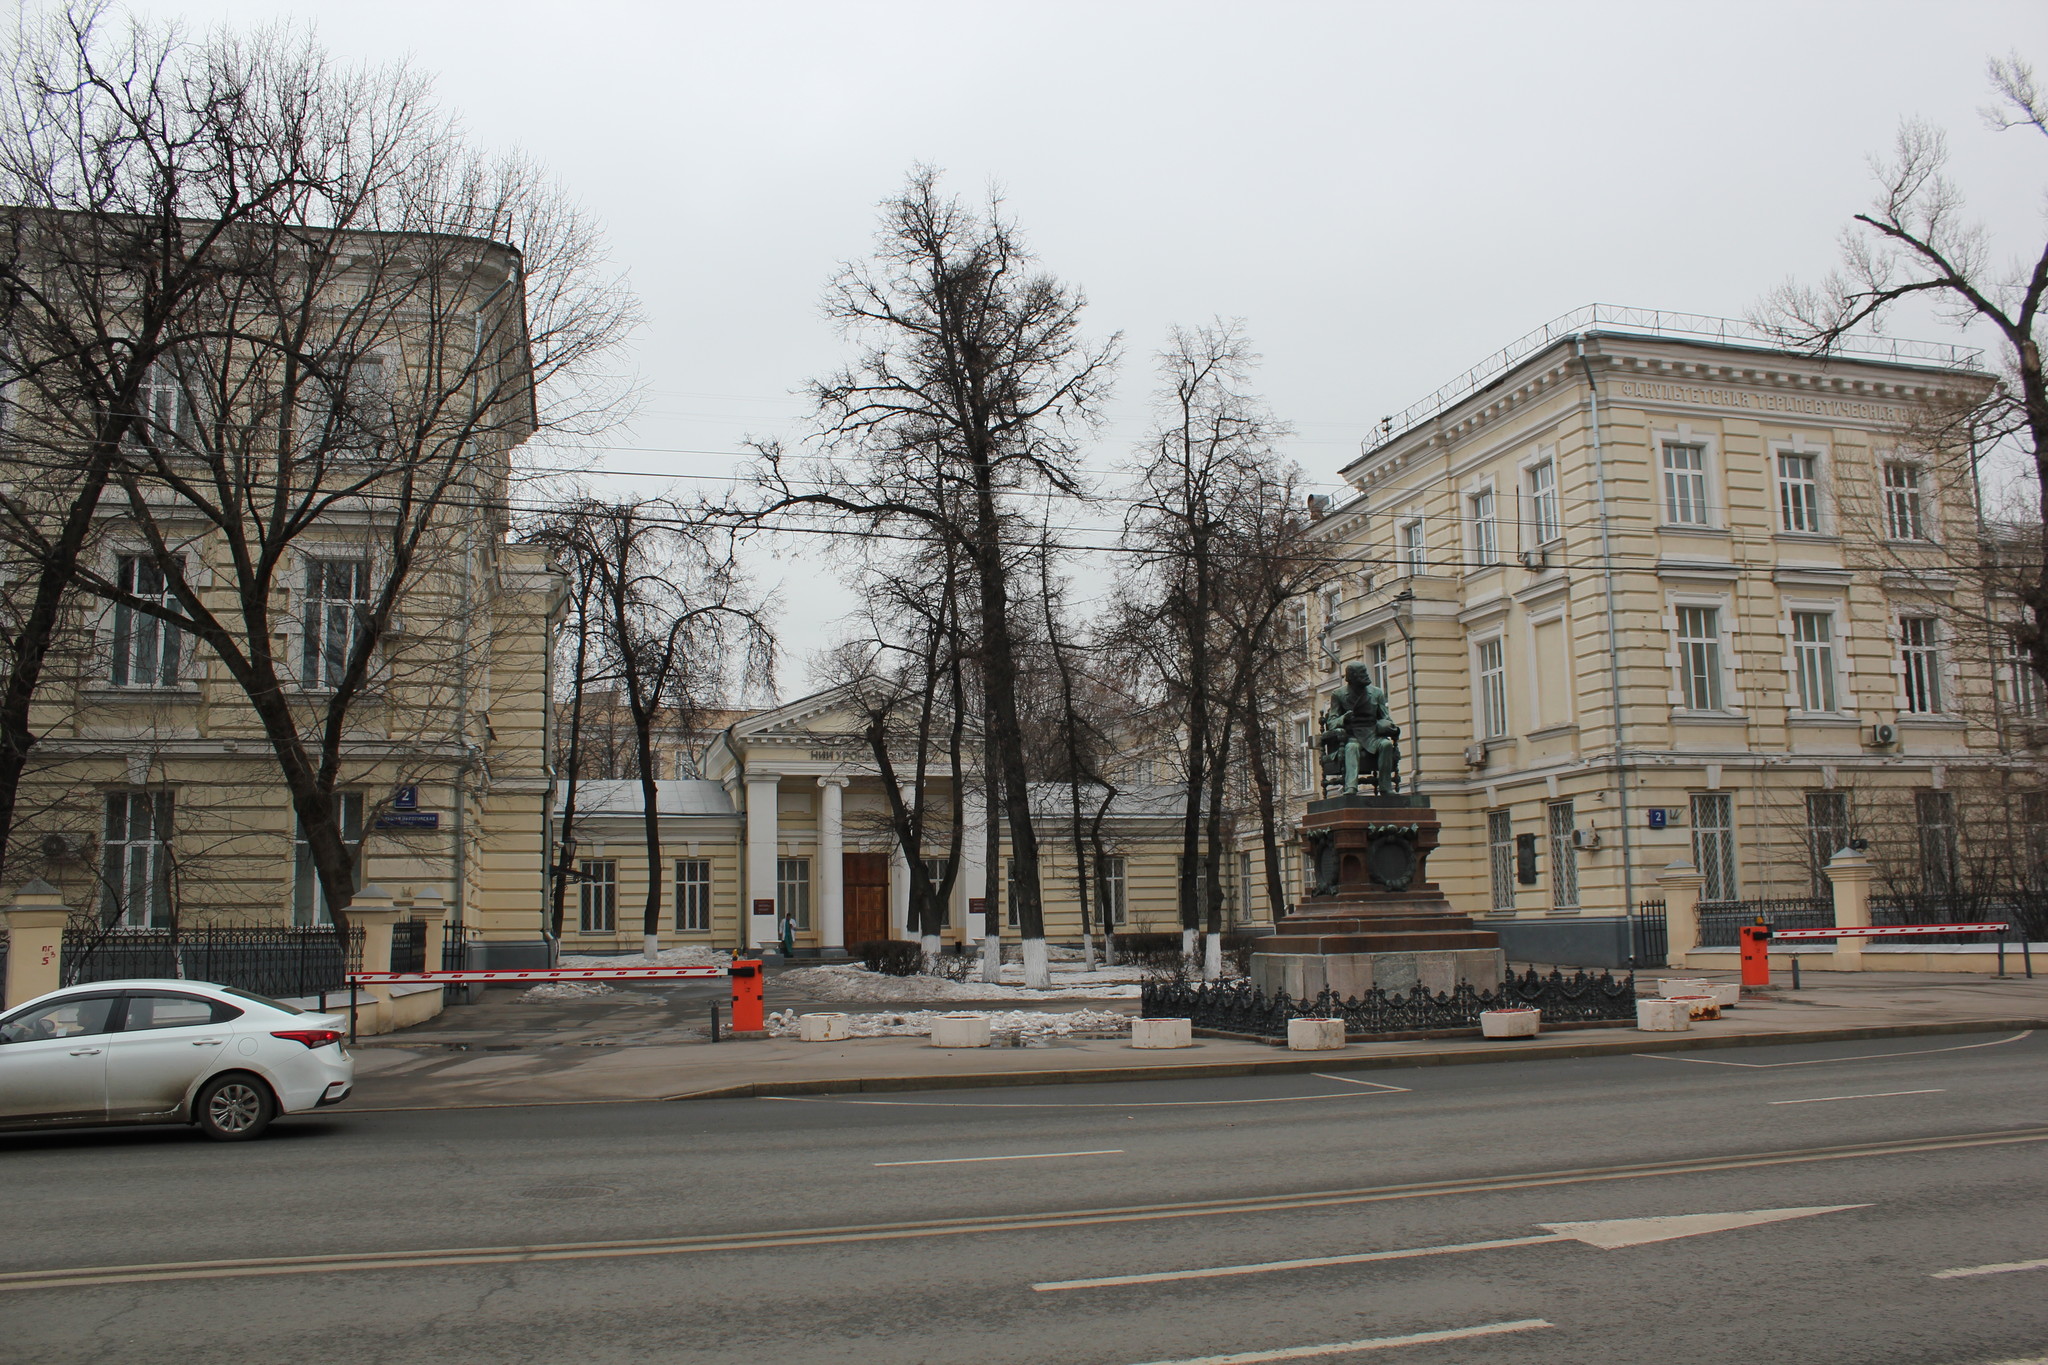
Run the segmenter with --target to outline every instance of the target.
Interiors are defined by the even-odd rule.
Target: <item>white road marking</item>
[[[1862,1060],[1879,1060],[1926,1055],[2002,1045],[2030,1037],[2035,1030],[2028,1029],[2007,1037],[1976,1044],[1880,1054],[1866,1054],[1848,1057],[1815,1059],[1775,1063],[1753,1063],[1656,1053],[1630,1055],[1640,1058],[1685,1063],[1717,1065],[1750,1069],[1774,1069],[1787,1067],[1817,1065]]]
[[[1438,1246],[1153,1273],[1133,1274],[1037,1283],[1031,1287],[1039,1293],[1238,1276],[1288,1270],[1371,1263],[1575,1241],[1610,1250],[1814,1216],[1870,1205],[1859,1205],[1819,1206],[1628,1219],[1538,1224],[1546,1234]]]
[[[1097,1150],[1049,1153],[988,1156],[945,1159],[928,1159],[871,1163],[877,1167],[924,1166],[929,1165],[1043,1159],[1118,1154],[1123,1154],[1123,1149],[1102,1149]]]
[[[1940,1279],[1957,1279],[2042,1269],[2048,1269],[2048,1258],[2027,1261],[1993,1264],[1971,1267],[1949,1269],[1932,1273],[1930,1277]]]
[[[1358,1079],[1346,1076],[1324,1073],[1308,1073],[1313,1077],[1335,1081],[1355,1086],[1368,1087],[1383,1093],[1409,1093],[1408,1089],[1378,1082]]]
[[[1257,1351],[1150,1362],[1144,1365],[1259,1365],[1263,1362],[1287,1361],[1398,1347],[1517,1333],[1555,1326],[1545,1319],[1527,1319],[1462,1328],[1265,1351]]]
[[[1879,1092],[1875,1093],[1798,1099],[1767,1102],[1772,1105],[1793,1105],[1811,1103],[1945,1093],[1945,1089],[1922,1089],[1896,1092]]]
[[[1068,1109],[1073,1108],[1127,1110],[1147,1108],[1234,1106],[1358,1099],[1398,1093],[1411,1093],[1407,1087],[1385,1086],[1379,1089],[1336,1092],[1326,1095],[1185,1101],[1127,1102],[1035,1102],[1013,1103],[992,1102],[894,1101],[808,1096],[762,1096],[762,1101],[897,1107],[920,1107],[1010,1109]]]

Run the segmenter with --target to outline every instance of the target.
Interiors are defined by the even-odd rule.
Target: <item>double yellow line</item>
[[[1044,1230],[1185,1218],[1232,1216],[1620,1180],[1630,1180],[1807,1163],[1851,1160],[2048,1141],[2048,1127],[1635,1164],[1245,1198],[1204,1200],[1016,1215],[840,1226],[706,1236],[355,1253],[47,1269],[0,1273],[0,1292],[176,1281],[683,1255]]]

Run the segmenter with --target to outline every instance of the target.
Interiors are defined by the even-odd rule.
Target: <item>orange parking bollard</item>
[[[731,964],[730,973],[732,988],[732,1028],[735,1033],[759,1032],[765,1030],[764,981],[761,960],[735,959]]]
[[[1770,985],[1768,945],[1773,933],[1761,919],[1754,925],[1739,926],[1741,985],[1745,987],[1766,987]]]

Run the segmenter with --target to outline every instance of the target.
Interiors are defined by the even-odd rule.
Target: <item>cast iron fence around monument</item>
[[[1618,980],[1609,973],[1541,974],[1533,969],[1519,976],[1510,973],[1498,992],[1476,990],[1467,982],[1444,994],[1419,986],[1406,993],[1372,989],[1362,996],[1342,1000],[1326,989],[1314,998],[1294,999],[1283,991],[1270,998],[1247,982],[1205,983],[1170,981],[1145,983],[1141,998],[1141,1015],[1150,1018],[1188,1018],[1196,1029],[1273,1038],[1285,1037],[1289,1020],[1297,1018],[1343,1018],[1348,1037],[1480,1028],[1479,1014],[1495,1009],[1537,1008],[1546,1024],[1633,1021],[1635,1017],[1635,980],[1632,974]]]

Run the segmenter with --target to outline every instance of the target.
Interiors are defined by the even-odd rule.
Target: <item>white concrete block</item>
[[[1514,1038],[1538,1036],[1540,1025],[1540,1011],[1533,1008],[1516,1008],[1481,1012],[1482,1035],[1489,1038]]]
[[[1704,979],[1680,978],[1661,978],[1658,983],[1660,996],[1667,999],[1676,997],[1703,994],[1707,993],[1712,983]]]
[[[802,1042],[821,1042],[843,1040],[849,1036],[847,1014],[824,1012],[803,1014],[797,1019],[799,1037]]]
[[[1710,983],[1704,993],[1711,995],[1723,1009],[1737,1006],[1740,1001],[1741,986],[1737,981],[1727,983]]]
[[[1716,997],[1710,994],[1693,995],[1670,997],[1670,1003],[1682,1003],[1687,1006],[1690,1019],[1695,1020],[1719,1020],[1722,1007]]]
[[[945,1014],[934,1020],[931,1046],[957,1048],[988,1047],[990,1042],[990,1021],[988,1015],[969,1013]]]
[[[1691,1020],[1690,1007],[1683,1000],[1660,999],[1638,999],[1637,1004],[1637,1028],[1641,1031],[1689,1031]]]
[[[1344,1022],[1340,1019],[1295,1018],[1289,1021],[1288,1044],[1289,1050],[1326,1050],[1341,1049],[1345,1044]]]
[[[1139,1018],[1133,1020],[1130,1047],[1145,1049],[1161,1049],[1193,1047],[1191,1020],[1184,1018]]]

